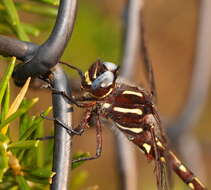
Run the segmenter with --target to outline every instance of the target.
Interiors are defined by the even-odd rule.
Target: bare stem
[[[53,67],[57,64],[70,38],[72,33],[75,20],[77,0],[61,0],[60,3],[57,17],[55,25],[48,39],[41,45],[31,51],[24,51],[29,54],[27,54],[21,59],[24,60],[24,64],[20,64],[17,66],[13,75],[16,81],[25,81],[29,76],[36,77],[44,74],[48,72]]]
[[[124,29],[124,42],[122,60],[122,64],[121,69],[120,76],[125,79],[130,80],[132,79],[134,69],[136,61],[137,55],[139,53],[140,41],[140,15],[142,4],[142,0],[128,0],[126,7],[126,14]],[[138,186],[138,181],[136,164],[135,153],[133,148],[131,144],[126,140],[122,136],[119,131],[116,131],[117,134],[116,139],[118,167],[120,179],[120,190],[136,190]]]
[[[199,15],[198,31],[196,51],[194,62],[194,66],[193,71],[192,78],[188,95],[186,103],[180,115],[173,121],[168,125],[168,131],[170,138],[175,146],[180,145],[184,136],[188,135],[190,140],[189,134],[191,131],[196,125],[200,117],[207,99],[209,86],[210,86],[211,72],[211,53],[210,55],[211,49],[211,44],[209,40],[211,31],[211,24],[207,18],[210,17],[211,9],[211,3],[209,0],[205,0],[200,2],[201,3]],[[200,159],[198,159],[198,161],[191,164],[195,171],[204,167],[200,165],[205,162]],[[201,155],[201,153],[197,147],[193,152],[188,155]],[[195,142],[194,144],[199,147],[197,140],[192,136],[191,142]],[[185,149],[180,149],[184,156],[186,154],[183,150]],[[203,171],[201,175],[201,176],[205,176]],[[197,157],[200,158],[202,157],[200,156]],[[190,159],[187,160],[190,162]]]
[[[51,190],[57,190],[59,189],[66,190],[68,189],[68,185],[70,181],[71,163],[72,154],[71,153],[72,149],[71,144],[72,140],[71,136],[67,133],[67,131],[56,122],[55,123],[55,130],[54,147],[53,166],[53,170],[56,174],[53,178],[52,184],[51,186]],[[72,128],[72,111],[71,106],[67,99],[59,94],[52,94],[53,100],[52,98],[53,104],[53,112],[54,118],[56,118],[60,121],[68,125],[71,130]],[[52,83],[53,87],[59,90],[59,91],[63,91],[67,93],[67,96],[71,94],[67,77],[63,71],[60,67],[61,66],[56,66],[54,71],[53,74],[54,77]]]

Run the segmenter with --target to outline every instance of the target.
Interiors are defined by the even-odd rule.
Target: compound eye
[[[95,90],[99,88],[105,88],[111,85],[112,83],[113,85],[114,78],[114,74],[112,72],[108,71],[105,72],[99,76],[93,81],[92,85],[92,89]]]
[[[107,69],[109,71],[115,71],[117,69],[117,65],[113,64],[115,63],[109,62],[103,62],[103,64]]]

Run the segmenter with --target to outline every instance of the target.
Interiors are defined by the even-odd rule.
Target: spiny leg
[[[44,87],[47,88],[51,90],[54,94],[59,94],[63,96],[72,103],[79,107],[83,108],[92,107],[96,102],[96,98],[92,97],[80,96],[79,97],[69,96],[65,93],[67,92],[61,91],[60,91],[56,89],[49,84],[46,86]],[[85,102],[85,101],[89,101],[90,102]]]
[[[164,190],[168,189],[167,177],[166,176],[165,167],[164,165],[160,160],[161,155],[158,149],[156,141],[157,141],[156,134],[155,136],[155,131],[154,127],[156,127],[152,124],[151,123],[150,129],[152,140],[152,144],[154,151],[155,168],[156,177],[157,185],[159,190],[166,189]]]
[[[63,91],[59,91],[56,89],[52,88],[51,91],[52,89],[53,93],[62,95],[63,96],[67,99],[72,103],[79,107],[83,108],[92,107],[95,103],[94,99],[87,98],[83,96],[75,98],[74,96],[69,96]],[[86,101],[92,101],[88,103],[83,102]]]
[[[65,124],[57,119],[53,118],[48,118],[50,117],[43,116],[42,112],[41,115],[41,117],[45,119],[57,122],[61,125],[58,125],[66,129],[69,135],[82,135],[82,134],[87,127],[89,122],[91,118],[91,111],[90,109],[86,109],[86,111],[82,121],[75,129],[71,129]],[[53,136],[47,136],[45,137],[41,137],[35,139],[37,140],[47,140],[52,139],[55,137]]]
[[[41,113],[40,116],[45,119],[48,120],[50,120],[58,123],[59,125],[60,126],[64,128],[65,130],[66,128],[67,133],[72,136],[73,135],[81,135],[84,131],[84,129],[82,128],[78,129],[80,128],[72,129],[70,129],[69,126],[64,123],[56,118],[52,118],[45,116]]]
[[[97,117],[96,120],[96,127],[95,125],[96,131],[96,142],[97,146],[96,148],[96,152],[95,156],[91,157],[80,158],[72,161],[73,163],[83,161],[91,160],[96,159],[100,157],[102,152],[102,130],[100,121],[99,116],[95,116]]]
[[[69,67],[70,68],[77,71],[81,79],[85,76],[84,75],[82,71],[83,70],[81,70],[78,68],[68,63],[62,62],[60,61],[59,63]]]
[[[84,108],[91,107],[95,104],[96,98],[92,97],[84,96],[75,97],[71,95],[72,96],[66,95],[68,94],[64,91],[57,90],[57,89],[52,86],[51,81],[47,78],[40,76],[39,78],[48,84],[46,85],[41,86],[44,88],[50,89],[54,94],[59,94],[66,98],[68,100],[72,103],[79,107]],[[73,67],[80,73],[80,69],[77,68],[73,66],[69,65],[66,63],[60,62],[60,63]],[[86,103],[86,101],[89,101],[89,103]]]

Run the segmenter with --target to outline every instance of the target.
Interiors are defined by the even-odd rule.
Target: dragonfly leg
[[[40,140],[41,141],[54,139],[54,136],[46,136],[44,137],[37,137],[36,140]]]
[[[73,135],[83,135],[81,134],[85,131],[84,130],[83,128],[79,129],[80,128],[72,129],[71,129],[67,126],[69,125],[67,125],[61,121],[56,118],[52,118],[45,116],[41,113],[40,116],[45,119],[48,120],[54,121],[60,125],[58,126],[64,127],[62,128],[66,129],[67,133],[72,136]]]
[[[99,118],[99,116],[97,116],[96,123],[96,144],[97,144],[96,148],[96,152],[95,156],[89,157],[80,158],[72,161],[73,163],[83,161],[91,160],[96,159],[100,157],[102,152],[102,133],[101,124]]]

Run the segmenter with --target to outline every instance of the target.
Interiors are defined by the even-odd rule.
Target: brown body
[[[166,183],[164,168],[163,166],[170,166],[177,175],[193,190],[206,190],[204,186],[192,172],[185,166],[181,162],[167,146],[166,139],[162,129],[158,114],[152,100],[152,95],[148,93],[143,89],[129,84],[119,83],[116,82],[119,67],[112,63],[108,62],[101,62],[99,60],[92,64],[88,71],[83,75],[81,71],[73,66],[69,66],[78,71],[82,79],[81,84],[82,89],[86,91],[85,95],[75,99],[69,98],[72,102],[81,107],[87,108],[83,121],[80,126],[82,128],[86,128],[92,117],[96,117],[95,124],[97,135],[97,149],[96,154],[93,158],[88,158],[82,160],[90,160],[101,156],[102,144],[101,128],[99,116],[112,120],[116,125],[116,127],[126,135],[128,139],[136,145],[142,150],[149,160],[155,160],[155,167],[158,189],[167,190],[168,186]]]
[[[172,151],[169,150],[166,145],[166,141],[164,138],[162,133],[157,128],[159,128],[159,120],[154,104],[152,103],[151,96],[144,91],[143,89],[123,84],[116,83],[113,92],[106,97],[100,100],[97,104],[100,115],[108,119],[111,119],[122,132],[127,136],[129,140],[135,144],[144,152],[148,159],[152,160],[155,159],[156,155],[155,151],[158,151],[159,161],[165,163],[167,158],[170,166],[175,172],[191,189],[198,190],[202,190],[206,189],[203,185],[193,173],[185,166],[179,160]],[[152,131],[153,127],[155,131],[155,144],[153,138]]]

